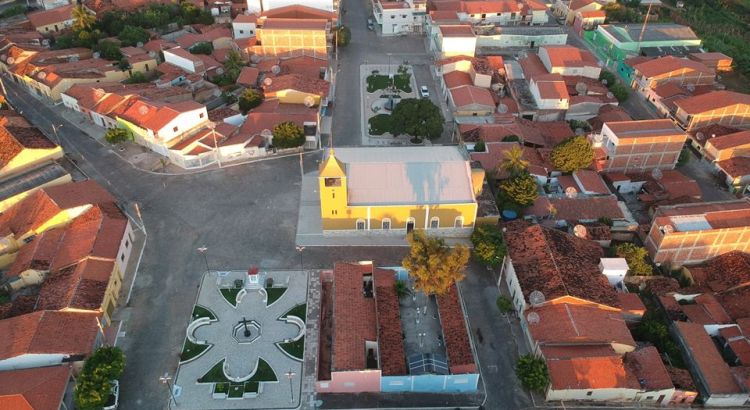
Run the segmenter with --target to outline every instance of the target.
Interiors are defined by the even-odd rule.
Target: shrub
[[[520,138],[516,135],[509,135],[502,138],[502,142],[519,142],[520,140]]]
[[[112,381],[119,379],[124,370],[125,357],[122,351],[119,347],[109,346],[98,348],[85,362],[82,370],[77,380],[74,395],[77,408],[84,410],[100,408],[106,404],[110,394]]]
[[[104,136],[106,141],[112,144],[115,144],[130,140],[130,133],[126,130],[122,128],[111,128],[106,131]]]
[[[516,364],[516,374],[525,389],[542,393],[546,388],[549,383],[549,377],[547,367],[545,362],[543,359],[535,357],[532,355],[528,354],[520,357]]]
[[[629,96],[629,91],[623,84],[616,83],[610,87],[610,91],[619,102],[621,103],[627,100]]]
[[[473,255],[476,260],[485,265],[492,266],[498,266],[502,261],[507,252],[506,246],[503,241],[502,233],[497,226],[484,224],[477,226],[472,234],[471,239],[474,248]]]
[[[476,142],[474,146],[474,152],[484,152],[486,148],[484,142],[480,140],[481,141]]]
[[[615,247],[615,255],[626,259],[629,268],[628,272],[634,275],[643,276],[649,276],[653,274],[652,266],[646,261],[648,254],[647,250],[643,247],[637,246],[632,243],[624,243]]]
[[[513,304],[511,300],[507,297],[502,295],[496,299],[496,304],[501,313],[507,313],[513,310]]]
[[[127,79],[122,82],[128,84],[144,83],[148,83],[150,80],[141,72],[133,72],[133,74]]]
[[[257,107],[263,102],[264,96],[262,92],[253,88],[249,88],[242,93],[239,98],[239,107],[243,114],[245,114],[252,109]]]
[[[563,141],[554,148],[551,154],[551,160],[555,168],[565,173],[571,173],[580,169],[588,168],[593,161],[593,151],[590,143],[586,137],[582,136],[575,136]]]
[[[277,124],[273,129],[273,146],[280,148],[293,148],[301,146],[305,143],[305,137],[303,128],[291,121],[288,121]]]
[[[195,54],[201,54],[208,55],[212,54],[213,50],[213,47],[211,43],[207,42],[202,42],[193,46],[189,49],[190,53]]]

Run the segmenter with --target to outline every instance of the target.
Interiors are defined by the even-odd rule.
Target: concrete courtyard
[[[251,288],[246,271],[213,271],[203,276],[196,304],[212,313],[215,319],[195,318],[186,330],[190,338],[209,345],[208,349],[192,359],[181,362],[177,372],[175,384],[175,396],[179,408],[192,409],[251,409],[293,408],[299,406],[302,368],[302,362],[286,353],[276,344],[295,340],[305,333],[304,322],[283,319],[291,309],[305,304],[307,296],[307,276],[301,271],[262,271],[257,275],[272,278],[276,295],[265,292],[265,280],[261,278],[260,288]],[[243,382],[252,377],[260,360],[266,361],[275,375],[275,380],[260,383],[260,388],[256,397],[234,398],[214,398],[214,383],[199,383],[198,380],[224,359],[223,373],[229,380]],[[250,336],[245,337],[244,330],[245,320],[249,325]],[[235,288],[235,280],[245,283],[241,289]],[[295,373],[291,381],[285,376],[287,372]],[[236,300],[236,306],[229,301]]]

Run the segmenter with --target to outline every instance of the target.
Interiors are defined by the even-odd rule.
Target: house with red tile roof
[[[673,267],[702,262],[713,257],[735,250],[746,252],[750,251],[750,240],[742,235],[750,225],[750,198],[738,200],[684,204],[658,207],[654,215],[652,224],[644,241],[652,260],[658,265],[668,263]]]
[[[726,160],[735,157],[746,157],[750,156],[750,130],[746,130],[708,139],[705,144],[705,149],[704,154],[707,159],[716,162]]]
[[[681,99],[674,102],[676,109],[674,117],[685,130],[691,130],[713,124],[718,124],[743,128],[750,128],[750,95],[729,91],[714,91],[708,93]]]
[[[199,55],[191,53],[185,49],[180,47],[176,47],[171,49],[163,51],[164,58],[165,62],[180,68],[190,73],[196,73],[203,74],[207,69]]]
[[[742,372],[742,367],[730,367],[724,360],[712,338],[702,324],[682,322],[673,322],[670,331],[676,339],[679,346],[688,364],[689,369],[704,405],[708,407],[716,407],[744,406],[750,399],[750,386],[747,372]]]
[[[72,403],[72,393],[75,381],[71,365],[65,364],[56,366],[17,370],[9,370],[0,372],[0,408],[18,410],[26,409],[35,410],[57,410],[66,408],[66,403]]]
[[[530,54],[525,58],[519,60],[524,80],[528,81],[528,89],[535,105],[535,109],[554,111],[558,112],[558,118],[568,109],[570,97],[562,75],[548,73],[546,68],[540,58],[535,54]]]
[[[103,337],[99,324],[97,313],[83,312],[43,311],[38,311],[27,314],[0,320],[0,334],[11,336],[0,339],[0,371],[37,368],[59,365],[66,362],[78,365],[102,343]]]
[[[72,27],[74,20],[72,13],[75,6],[73,3],[65,6],[49,10],[39,11],[28,14],[27,18],[35,30],[43,34],[50,34],[59,32]]]
[[[723,175],[727,186],[736,191],[741,191],[750,184],[750,157],[741,156],[743,157],[732,157],[725,160],[719,161],[714,164],[722,177]]]
[[[436,301],[425,299],[437,316],[428,327],[419,327],[428,334],[420,336],[415,330],[404,326],[407,321],[411,323],[414,310],[401,306],[395,287],[397,280],[404,280],[404,271],[376,268],[369,262],[336,263],[332,272],[326,272],[321,276],[323,293],[322,298],[321,341],[317,357],[317,378],[314,389],[319,393],[406,392],[439,393],[444,392],[476,392],[478,380],[478,372],[457,287],[453,286],[448,293],[436,297]],[[417,342],[422,336],[424,343]],[[425,297],[420,293],[419,300]]]
[[[540,46],[538,54],[540,59],[549,73],[554,74],[559,74],[565,76],[580,76],[593,79],[598,80],[601,69],[595,57],[588,51],[573,46],[565,45],[550,45],[546,46]]]
[[[449,90],[449,105],[456,116],[467,116],[471,117],[484,116],[489,116],[495,111],[495,103],[492,94],[488,89],[478,87],[471,85],[462,85]]]
[[[208,117],[206,107],[193,101],[186,101],[175,103],[161,103],[138,98],[121,113],[117,115],[118,125],[130,131],[134,137],[135,141],[150,148],[159,153],[166,155],[167,149],[198,130],[208,122]]]
[[[604,5],[594,0],[556,0],[552,7],[553,13],[556,16],[565,19],[565,23],[569,25],[574,23],[576,13],[581,12],[599,11],[603,9]]]
[[[660,119],[658,120],[604,122],[600,133],[592,134],[592,144],[594,149],[600,149],[604,152],[601,160],[597,162],[597,168],[609,172],[637,172],[650,171],[654,169],[665,170],[670,170],[674,169],[687,137],[686,133],[676,126],[671,120]]]
[[[645,97],[649,99],[650,91],[661,85],[669,83],[675,83],[682,86],[699,86],[703,85],[710,86],[714,85],[716,75],[715,70],[699,62],[689,59],[670,56],[663,56],[665,57],[656,58],[634,65],[633,81],[632,86],[637,90]]]
[[[2,179],[25,172],[38,167],[43,164],[62,158],[63,154],[62,148],[48,139],[40,130],[30,127],[21,127],[8,124],[0,127],[0,179]]]
[[[262,87],[266,98],[274,98],[278,99],[280,103],[295,104],[303,104],[308,107],[313,107],[327,104],[327,98],[330,91],[330,83],[318,77],[307,77],[301,74],[286,74],[272,78],[268,77],[264,79]]]
[[[718,72],[724,72],[733,70],[732,69],[733,58],[719,52],[701,52],[697,53],[692,53],[688,54],[687,58],[701,63],[713,69]]]
[[[256,67],[243,67],[235,83],[242,85],[246,87],[257,87],[258,83],[259,71]]]
[[[254,37],[257,26],[256,27],[258,16],[253,14],[241,14],[236,16],[232,22],[232,26],[233,36],[234,39],[242,39]]]

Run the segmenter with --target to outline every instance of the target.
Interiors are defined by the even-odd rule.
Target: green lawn
[[[214,314],[204,307],[199,305],[195,305],[193,310],[192,317],[193,320],[200,318],[206,317],[212,320],[216,320],[216,318]]]
[[[243,383],[237,383],[229,381],[224,374],[223,370],[224,358],[215,365],[203,376],[196,381],[199,383],[214,383],[214,393],[227,393],[229,398],[242,397],[243,393],[247,392],[258,393],[260,382],[273,382],[278,381],[276,374],[268,363],[260,357],[257,368],[251,379]]]
[[[256,371],[253,375],[247,382],[273,382],[278,381],[274,371],[271,367],[266,361],[261,358],[260,357]]]
[[[242,288],[232,288],[230,289],[220,289],[221,292],[224,297],[228,302],[234,306],[236,306],[236,299],[237,295],[241,289]]]
[[[229,388],[228,397],[231,398],[239,398],[243,396],[244,392],[244,384],[236,384],[232,383]]]
[[[304,336],[296,341],[291,342],[287,343],[279,343],[278,346],[283,350],[293,357],[294,357],[301,361],[303,360],[304,348]]]
[[[366,78],[367,86],[367,92],[373,93],[378,90],[382,90],[388,88],[390,82],[388,75],[376,74],[372,74]]]
[[[287,288],[283,287],[266,287],[265,289],[267,293],[268,297],[267,298],[267,306],[269,306],[279,299],[286,292]]]
[[[209,345],[203,345],[195,344],[186,338],[184,344],[182,351],[180,355],[180,360],[185,361],[189,360],[198,356],[206,350],[208,349]]]
[[[285,314],[281,317],[291,316],[295,316],[303,320],[304,322],[306,319],[306,304],[301,304],[296,306],[291,309]]]
[[[391,126],[391,116],[388,114],[377,114],[368,120],[369,127],[369,131],[370,135],[381,135],[385,133],[390,132]]]
[[[412,92],[411,85],[411,75],[407,73],[397,74],[394,77],[394,84],[396,88],[403,91],[408,93]]]
[[[199,383],[224,383],[229,381],[224,374],[223,370],[224,358],[215,365],[203,376],[196,381]]]

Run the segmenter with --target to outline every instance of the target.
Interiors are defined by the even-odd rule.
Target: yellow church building
[[[402,147],[338,148],[329,150],[320,165],[318,178],[321,209],[322,228],[325,233],[360,231],[404,234],[416,229],[423,229],[433,234],[443,236],[469,236],[474,228],[478,206],[476,198],[481,192],[485,172],[481,169],[472,169],[467,157],[459,147]]]

